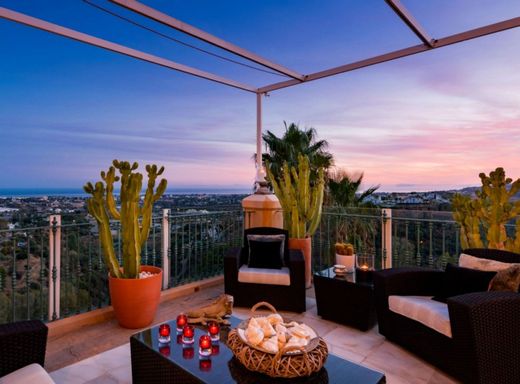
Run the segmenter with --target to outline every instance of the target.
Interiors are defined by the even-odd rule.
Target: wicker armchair
[[[34,363],[44,366],[48,329],[44,323],[38,320],[33,320],[29,321],[24,321],[0,325],[0,378],[14,371]]]
[[[377,314],[379,325],[379,332],[389,340],[404,347],[465,383],[507,384],[520,383],[520,294],[512,292],[479,292],[450,297],[447,301],[452,337],[448,337],[412,319],[389,310],[388,297],[392,295],[409,296],[435,296],[441,293],[441,287],[443,272],[416,268],[395,268],[376,272],[374,278]],[[478,257],[507,262],[520,262],[520,255],[506,251],[477,249],[468,249],[463,252]]]
[[[303,312],[306,310],[305,293],[305,268],[303,255],[301,251],[297,250],[289,250],[288,245],[288,232],[284,229],[265,227],[249,228],[244,231],[244,247],[230,249],[224,258],[225,293],[232,295],[234,298],[234,306],[250,307],[260,301],[267,301],[279,310],[285,310],[297,312]],[[290,286],[250,283],[246,283],[238,281],[238,275],[240,267],[247,262],[249,251],[247,237],[248,234],[272,235],[281,234],[286,236],[284,256],[285,265],[290,269]]]

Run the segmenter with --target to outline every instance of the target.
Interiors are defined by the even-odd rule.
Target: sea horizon
[[[89,195],[84,192],[82,188],[58,187],[57,188],[35,187],[32,188],[26,187],[24,188],[0,188],[0,198],[19,197],[43,197],[47,196],[62,197],[88,197]],[[253,191],[251,189],[236,187],[237,188],[229,187],[187,187],[183,188],[174,188],[166,190],[165,194],[169,195],[202,194],[249,194]],[[119,194],[119,190],[115,190],[115,194]]]

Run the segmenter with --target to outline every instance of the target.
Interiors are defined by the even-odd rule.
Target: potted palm
[[[163,178],[155,189],[156,178],[164,172],[164,167],[158,169],[156,165],[147,165],[148,182],[144,199],[141,204],[141,194],[143,178],[142,173],[134,172],[138,167],[138,163],[114,160],[112,165],[107,172],[101,171],[102,180],[95,183],[88,182],[84,187],[85,192],[92,196],[87,201],[88,212],[95,218],[98,226],[104,261],[109,272],[109,286],[111,302],[120,325],[127,328],[141,328],[151,324],[155,316],[159,301],[162,281],[162,270],[157,267],[141,265],[141,249],[145,245],[149,235],[152,218],[153,204],[163,195],[168,182]],[[122,238],[122,267],[116,258],[110,225],[110,218],[120,221]],[[120,209],[117,208],[114,193],[114,183],[121,181],[120,194]],[[116,175],[116,168],[120,175]]]
[[[266,170],[270,181],[283,209],[284,227],[289,233],[289,248],[302,250],[305,260],[305,275],[306,287],[311,287],[311,264],[312,256],[311,252],[312,246],[311,237],[315,232],[319,225],[321,217],[324,193],[325,177],[323,168],[319,168],[315,180],[311,184],[311,171],[308,157],[299,154],[297,168],[289,165],[285,162],[277,179],[271,170],[270,164],[266,161]]]

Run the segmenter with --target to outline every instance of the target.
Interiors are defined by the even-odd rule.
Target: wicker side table
[[[357,328],[363,331],[367,330],[374,326],[376,318],[375,312],[373,284],[364,282],[356,282],[355,273],[351,273],[344,276],[336,276],[332,268],[329,268],[314,274],[314,285],[316,297],[318,315],[325,319]]]

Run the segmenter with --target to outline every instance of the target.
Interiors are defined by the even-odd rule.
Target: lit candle
[[[182,340],[184,344],[190,344],[194,343],[194,328],[192,325],[186,324],[188,325],[185,325],[182,332],[183,332],[183,336]]]
[[[176,328],[178,332],[182,332],[182,331],[184,327],[187,323],[187,317],[184,313],[180,313],[182,314],[179,314],[176,320]]]
[[[201,335],[199,341],[199,354],[202,356],[210,356],[212,351],[211,347],[212,345],[210,336],[206,335]]]
[[[360,266],[360,269],[363,271],[367,271],[369,270],[369,266],[366,264],[364,264]]]
[[[169,324],[161,324],[159,327],[159,334],[158,339],[160,343],[169,343],[170,341],[170,328]]]
[[[219,341],[220,339],[220,328],[218,323],[214,321],[210,321],[208,325],[208,333],[212,341]]]

